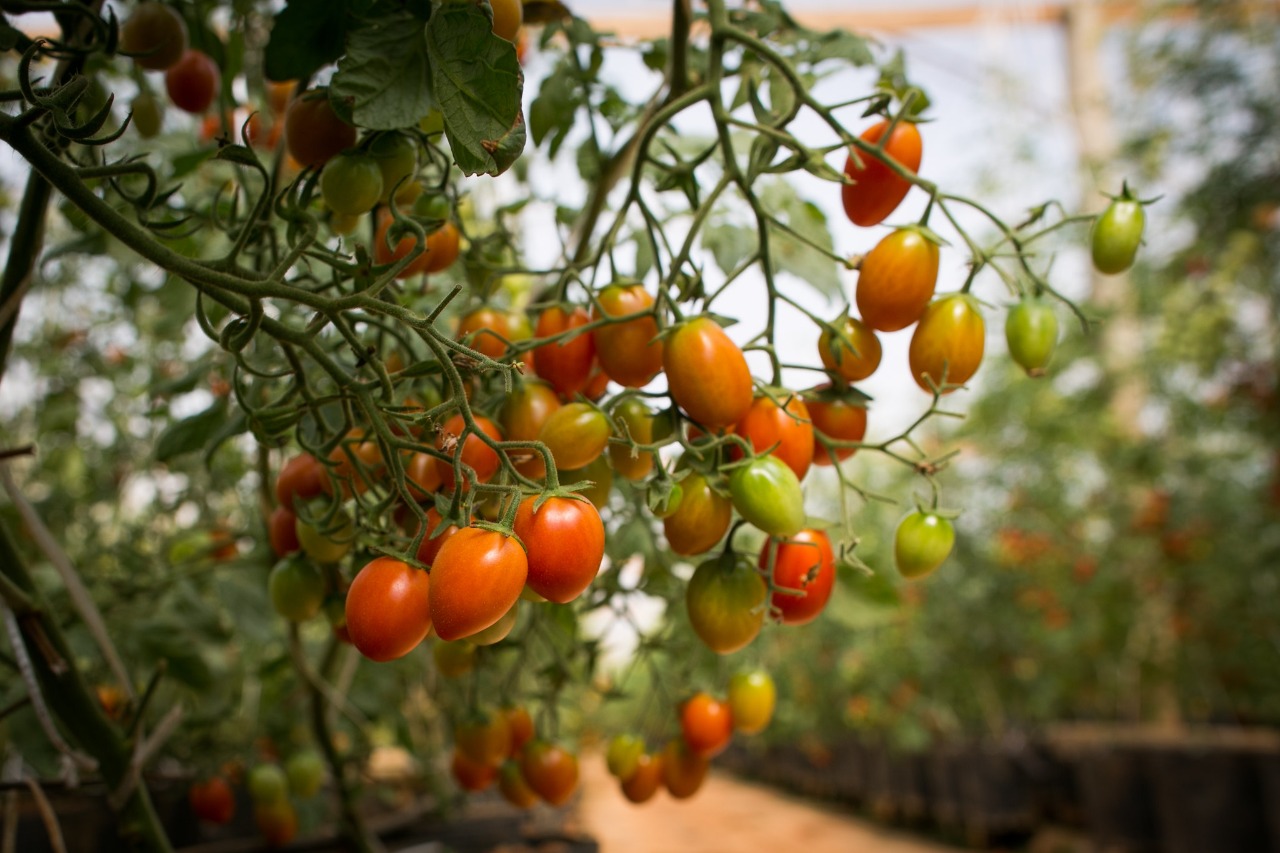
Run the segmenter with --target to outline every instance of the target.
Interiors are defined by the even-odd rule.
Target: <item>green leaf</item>
[[[218,400],[206,410],[183,420],[171,424],[164,429],[156,444],[156,460],[163,463],[183,455],[201,450],[215,435],[227,420],[227,405],[225,401]]]
[[[521,107],[523,80],[513,44],[493,34],[489,17],[483,8],[474,4],[450,4],[440,8],[426,27],[430,73],[436,99],[444,115],[446,134],[457,165],[467,175],[482,174],[497,175],[507,170],[523,151],[526,133]]]
[[[334,0],[318,3],[313,0],[289,0],[285,8],[275,16],[264,56],[264,72],[269,79],[279,81],[308,78],[323,66],[335,61],[342,55],[346,38],[347,4],[346,0]]]
[[[826,296],[839,296],[842,290],[835,261],[829,256],[786,232],[774,228],[771,232],[771,257],[775,271],[789,273],[806,282]],[[779,219],[808,240],[828,251],[834,251],[833,242],[825,216],[817,206],[799,197],[790,185],[780,180],[768,183],[760,193],[762,203]]]
[[[757,249],[756,230],[753,228],[727,223],[720,223],[704,228],[701,239],[703,247],[711,251],[719,268],[727,274],[731,272],[751,253]]]
[[[364,128],[386,130],[413,126],[436,105],[429,82],[426,28],[417,16],[403,11],[360,21],[347,35],[346,51],[330,84],[329,95],[341,115],[350,115],[352,123]]]

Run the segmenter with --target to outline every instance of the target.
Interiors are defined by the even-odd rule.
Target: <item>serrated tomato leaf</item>
[[[428,74],[428,49],[425,26],[420,18],[407,10],[388,15],[360,19],[347,35],[346,51],[330,84],[328,95],[341,116],[348,117],[358,126],[379,131],[413,126],[435,106]]]
[[[335,61],[342,55],[346,36],[348,3],[343,0],[317,3],[312,0],[290,0],[274,19],[264,56],[264,71],[269,80],[284,81],[309,77],[325,65]]]

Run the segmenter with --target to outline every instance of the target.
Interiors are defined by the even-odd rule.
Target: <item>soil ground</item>
[[[599,841],[602,853],[756,853],[769,850],[787,850],[805,853],[954,853],[960,849],[874,825],[857,817],[713,770],[703,787],[691,801],[676,801],[661,792],[650,802],[637,807],[627,801],[597,755],[581,763],[583,797],[578,806],[578,819],[583,829]]]

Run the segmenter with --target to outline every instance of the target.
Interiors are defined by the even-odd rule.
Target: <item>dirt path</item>
[[[692,800],[680,802],[662,794],[640,807],[627,802],[597,756],[582,762],[582,798],[577,814],[583,829],[599,840],[602,853],[754,853],[771,850],[792,850],[807,853],[954,853],[957,849],[879,827],[842,813],[715,771]]]

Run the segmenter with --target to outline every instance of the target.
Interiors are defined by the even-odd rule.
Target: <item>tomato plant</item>
[[[662,753],[660,762],[663,784],[671,795],[677,799],[686,799],[696,794],[705,780],[709,767],[708,759],[692,750],[683,738],[676,738],[668,742]]]
[[[455,750],[452,756],[450,768],[451,774],[462,789],[471,792],[479,792],[487,789],[498,775],[498,768],[491,764],[474,762],[459,751]]]
[[[817,389],[820,396],[808,402],[808,408],[815,433],[828,439],[847,442],[861,442],[865,435],[867,424],[867,410],[863,401],[849,399],[838,395],[829,388]],[[821,466],[828,466],[850,457],[857,451],[855,447],[834,447],[834,461],[832,452],[820,439],[815,442],[814,461]]]
[[[327,90],[312,90],[295,96],[289,103],[285,116],[285,140],[287,151],[292,158],[304,167],[319,168],[324,166],[330,159],[355,145],[357,138],[357,129],[345,122],[335,113],[330,105]]]
[[[460,439],[467,427],[463,415],[454,415],[442,425],[436,447],[444,452],[452,461],[437,458],[436,462],[443,488],[452,490],[455,482],[455,464],[472,472],[477,482],[484,483],[494,476],[501,465],[501,460],[496,451],[488,445],[474,431],[468,432],[465,439]],[[503,438],[496,425],[486,418],[477,417],[474,422],[477,428],[491,439],[497,441]],[[464,487],[469,480],[464,480]]]
[[[911,183],[894,171],[884,157],[855,147],[851,152],[843,172],[851,180],[842,187],[842,200],[846,216],[856,225],[867,227],[879,224],[895,210],[911,188]],[[879,146],[884,155],[901,167],[911,172],[918,171],[922,158],[922,139],[918,128],[913,122],[905,120],[895,124],[886,141],[882,139],[891,126],[887,119],[873,125],[861,134],[861,140],[869,145]]]
[[[539,346],[532,351],[535,373],[546,381],[561,395],[569,399],[587,387],[595,359],[595,340],[590,333],[582,333],[570,338]],[[590,315],[583,307],[576,307],[569,311],[559,305],[549,307],[540,313],[535,329],[536,338],[557,338],[563,335],[569,335],[590,323]]]
[[[830,329],[824,328],[819,337],[818,346],[819,355],[825,367],[846,382],[859,382],[871,376],[878,368],[882,358],[882,347],[876,334],[867,324],[856,318],[846,315],[833,325],[836,331],[834,336]]]
[[[498,772],[498,781],[500,793],[510,803],[519,809],[531,809],[539,800],[538,795],[525,780],[521,764],[512,758],[502,762]]]
[[[290,791],[294,796],[304,799],[314,797],[320,790],[325,780],[326,770],[323,758],[316,749],[305,749],[295,753],[288,758],[284,767]]]
[[[813,426],[808,407],[801,397],[781,389],[771,389],[772,395],[757,396],[746,414],[736,425],[735,432],[750,442],[754,452],[763,453],[767,451],[785,463],[800,481],[804,479],[814,458],[815,449]],[[785,401],[780,407],[775,399]]]
[[[569,469],[583,468],[601,456],[607,446],[612,429],[608,416],[592,405],[584,403],[569,403],[552,412],[542,426],[537,438],[546,445],[558,467]]]
[[[618,431],[617,437],[624,439],[626,443],[612,442],[609,447],[609,458],[612,468],[628,480],[643,481],[652,471],[654,462],[652,452],[639,449],[633,445],[645,445],[653,443],[653,416],[647,406],[636,397],[628,397],[620,402],[611,414]]]
[[[352,642],[365,657],[377,661],[385,661],[403,657],[419,645],[431,628],[431,580],[428,573],[389,557],[379,557],[364,566],[356,575],[347,593],[345,609],[346,627]]]
[[[193,783],[189,790],[188,797],[192,811],[199,820],[217,824],[228,824],[235,816],[235,803],[234,794],[226,779],[221,776],[213,776],[204,781]]]
[[[654,755],[643,753],[637,757],[635,769],[628,777],[622,780],[621,788],[625,797],[632,803],[641,804],[651,799],[663,784],[663,764],[661,755]]]
[[[268,583],[270,599],[277,613],[291,622],[301,622],[311,619],[320,612],[326,593],[326,584],[320,571],[308,560],[296,557],[283,560],[272,569]]]
[[[1014,361],[1031,376],[1040,376],[1044,374],[1056,348],[1058,336],[1058,321],[1053,309],[1040,298],[1023,299],[1010,310],[1006,318],[1005,331],[1009,352]]]
[[[716,492],[704,476],[698,473],[692,473],[681,482],[682,497],[676,509],[663,520],[663,528],[669,545],[676,554],[693,555],[704,553],[717,543],[727,531],[732,518],[732,505],[729,500]]]
[[[372,157],[360,154],[339,154],[329,159],[324,166],[320,181],[322,197],[330,209],[341,214],[356,215],[369,211],[383,196],[383,177],[379,163]]]
[[[454,741],[456,750],[473,763],[498,767],[508,758],[511,739],[511,733],[504,715],[496,710],[478,709],[454,727]]]
[[[771,455],[757,457],[738,466],[731,475],[729,484],[733,505],[743,519],[772,536],[787,537],[799,532],[805,523],[804,496],[799,480],[785,462]]]

